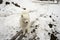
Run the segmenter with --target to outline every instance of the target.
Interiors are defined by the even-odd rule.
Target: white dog
[[[23,34],[27,33],[25,32],[29,33],[30,31],[30,20],[29,13],[27,11],[23,11],[21,14],[20,25],[22,28]]]

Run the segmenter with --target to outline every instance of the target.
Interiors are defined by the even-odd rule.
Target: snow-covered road
[[[34,31],[30,33],[32,34],[28,34],[30,35],[26,38],[28,39],[24,38],[22,39],[29,40],[60,40],[60,4],[42,4],[42,5],[39,3],[35,3],[31,1],[33,0],[2,0],[2,3],[0,3],[0,40],[9,40],[20,30],[21,30],[19,22],[20,18],[20,15],[23,10],[26,9],[29,13],[31,23],[34,22],[32,26],[31,24],[32,28],[31,26],[31,31]],[[36,36],[37,37],[33,38],[34,34]],[[17,38],[16,40],[18,40]]]

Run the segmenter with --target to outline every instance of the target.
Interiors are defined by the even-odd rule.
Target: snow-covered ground
[[[19,22],[21,21],[19,21],[20,19],[20,15],[23,10],[26,9],[29,13],[31,23],[34,23],[30,26],[32,26],[31,29],[31,31],[34,31],[30,33],[32,34],[28,34],[30,35],[26,38],[28,39],[24,38],[26,40],[60,40],[60,4],[45,4],[35,3],[31,1],[33,0],[2,0],[2,2],[0,4],[0,40],[9,40],[20,30],[21,30]],[[37,37],[33,38],[34,34],[36,36]],[[17,38],[16,40],[18,40]]]

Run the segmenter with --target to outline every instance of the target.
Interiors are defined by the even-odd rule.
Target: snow
[[[60,4],[40,4],[40,3],[34,3],[34,2],[32,2],[32,0],[3,0],[3,3],[2,4],[0,4],[0,40],[7,40],[7,39],[10,40],[17,33],[17,31],[21,30],[21,28],[20,28],[20,23],[19,22],[20,22],[20,15],[23,10],[23,8],[26,8],[27,11],[29,12],[30,19],[31,23],[34,22],[34,24],[33,24],[33,28],[31,28],[31,31],[32,31],[32,29],[35,29],[36,31],[35,33],[29,35],[30,36],[29,38],[33,38],[33,36],[32,35],[37,35],[37,37],[41,38],[39,40],[50,40],[51,39],[51,34],[52,34],[52,32],[54,32],[57,31],[58,33],[54,33],[54,35],[57,37],[57,39],[59,39],[60,40]],[[16,3],[22,7],[18,7],[13,4],[12,4],[12,2]],[[52,25],[56,25],[56,27],[54,26],[51,28],[49,27],[49,25],[47,25],[51,23]],[[6,1],[10,2],[10,4],[7,5],[5,4]],[[37,29],[35,29],[35,27],[36,25],[40,25],[37,27]],[[52,17],[51,19],[49,16],[51,15]],[[51,20],[54,19],[55,21]],[[47,34],[50,33],[50,35]],[[38,19],[37,21],[36,19]],[[55,34],[56,34],[56,35]],[[28,39],[27,39],[28,40]],[[37,40],[38,40],[38,39]]]

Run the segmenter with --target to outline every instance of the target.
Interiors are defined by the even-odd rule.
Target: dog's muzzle
[[[25,23],[28,23],[28,20],[25,20]]]

